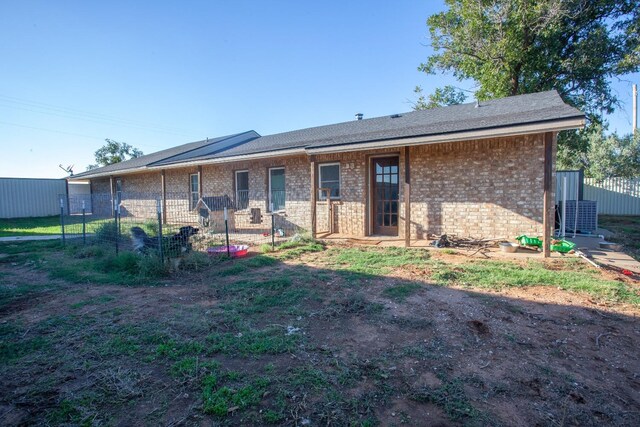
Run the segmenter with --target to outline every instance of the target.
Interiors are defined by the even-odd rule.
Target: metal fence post
[[[229,235],[228,224],[228,212],[227,207],[224,207],[224,217],[225,227],[226,243],[227,255],[230,257]]]
[[[66,240],[65,234],[64,213],[64,202],[62,198],[60,198],[60,212],[61,232],[62,242],[63,246],[65,246]]]
[[[86,217],[85,202],[83,199],[82,204],[82,227],[83,241],[83,245],[86,245]]]
[[[163,241],[162,216],[162,204],[160,199],[157,199],[157,208],[158,230],[158,238],[159,254],[162,262],[164,261],[163,244],[162,239]]]
[[[272,250],[275,250],[275,214],[273,210],[273,203],[271,203],[271,228],[272,246]]]
[[[118,232],[119,228],[118,221],[119,206],[117,206],[117,201],[114,201],[115,205],[114,207],[114,211],[115,223],[114,222],[115,228],[115,247],[116,255],[120,254],[119,253],[119,237]]]

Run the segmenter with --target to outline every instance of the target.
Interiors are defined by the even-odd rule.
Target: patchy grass
[[[637,260],[640,260],[640,216],[619,216],[599,215],[598,220],[599,226],[608,230],[615,234],[610,239],[623,244],[626,252]]]
[[[475,423],[479,425],[484,417],[470,402],[466,394],[464,388],[465,383],[459,378],[451,380],[444,380],[440,387],[424,387],[418,390],[413,394],[412,398],[421,402],[430,402],[442,408],[452,421],[465,421],[465,424]],[[487,425],[486,418],[482,424]]]
[[[570,270],[547,269],[543,262],[531,261],[524,265],[508,262],[484,261],[476,261],[454,266],[450,265],[441,265],[432,276],[437,283],[444,285],[451,283],[473,287],[494,289],[499,290],[506,287],[551,286],[570,291],[585,293],[602,300],[640,305],[640,296],[636,290],[624,282],[604,280],[595,270],[575,271],[576,263],[566,263]],[[577,265],[582,267],[582,263]]]
[[[610,392],[628,400],[636,388],[629,372],[601,359],[638,364],[635,318],[558,303],[547,304],[508,298],[501,289],[543,285],[607,299],[609,307],[629,309],[618,302],[635,302],[632,289],[623,283],[610,282],[581,263],[560,261],[552,264],[433,260],[423,249],[325,247],[309,242],[244,259],[211,259],[194,254],[183,261],[190,271],[160,275],[162,282],[152,273],[139,274],[142,268],[154,269],[152,257],[118,256],[97,247],[54,246],[49,241],[0,246],[0,255],[12,262],[0,262],[0,363],[4,367],[0,394],[11,418],[5,423],[21,425],[107,425],[212,424],[224,426],[247,425],[449,425],[568,424],[637,425],[640,418]],[[460,287],[492,289],[492,292],[472,292]],[[128,286],[150,282],[160,285],[152,288]],[[368,286],[352,286],[353,278]]]
[[[293,334],[288,335],[285,328],[271,327],[263,330],[251,330],[243,332],[233,333],[218,333],[212,334],[207,337],[207,351],[213,354],[218,353],[230,355],[238,355],[242,356],[285,353],[293,351],[296,347],[300,340],[299,335]]]
[[[385,288],[383,292],[383,295],[389,298],[393,299],[397,301],[404,301],[408,297],[414,294],[420,290],[423,286],[418,283],[410,282],[408,283],[404,283]]]
[[[426,266],[430,257],[428,251],[421,249],[407,249],[391,247],[385,248],[359,248],[333,248],[329,250],[328,259],[330,265],[335,268],[346,271],[368,275],[376,275],[388,273],[395,269],[410,265],[417,266]]]
[[[235,411],[244,409],[250,406],[256,405],[262,398],[268,385],[268,380],[261,378],[256,379],[249,384],[238,388],[232,388],[227,386],[217,387],[217,378],[211,374],[203,380],[203,412],[209,414],[213,414],[217,416],[225,416]]]

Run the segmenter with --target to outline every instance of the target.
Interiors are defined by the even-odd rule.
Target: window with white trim
[[[338,163],[319,164],[319,172],[318,181],[319,188],[326,188],[330,189],[330,199],[340,199],[340,164]],[[319,191],[319,200],[325,200],[327,195],[327,191]]]
[[[190,174],[190,193],[191,209],[195,208],[200,198],[199,183],[199,174],[198,173],[194,174]]]
[[[235,175],[236,207],[237,210],[247,209],[249,202],[249,173],[246,169],[241,171],[236,171]]]
[[[273,212],[280,211],[285,209],[285,201],[286,197],[285,190],[285,167],[281,167],[277,168],[269,168],[269,207]]]

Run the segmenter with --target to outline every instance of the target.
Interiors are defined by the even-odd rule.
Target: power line
[[[64,131],[58,130],[39,127],[24,125],[15,123],[0,121],[0,124],[8,125],[18,127],[36,130],[50,132],[75,136],[91,139],[96,139],[102,141],[106,139],[100,137],[82,134]],[[162,147],[141,143],[134,143],[135,146],[149,147],[153,148],[162,149]]]
[[[100,138],[98,137],[81,134],[69,132],[57,130],[38,127],[18,124],[2,121],[0,121],[0,124],[2,124],[19,127],[24,128],[37,130],[57,133],[71,135],[76,136],[93,139],[104,140],[104,138]]]
[[[43,114],[47,114],[62,117],[88,121],[104,124],[112,124],[155,132],[196,138],[196,136],[188,133],[181,129],[116,117],[98,113],[94,113],[40,102],[27,100],[15,97],[0,94],[0,102],[5,103],[5,105],[0,105],[6,108],[11,108]],[[15,105],[6,105],[7,103]]]

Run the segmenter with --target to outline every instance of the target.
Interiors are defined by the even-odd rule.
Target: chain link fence
[[[212,253],[227,252],[242,247],[276,246],[298,234],[304,233],[308,226],[308,193],[299,195],[294,191],[250,192],[245,191],[234,194],[194,196],[188,193],[167,193],[164,198],[159,193],[129,192],[120,192],[113,194],[93,194],[88,198],[84,196],[60,196],[60,221],[63,243],[70,239],[79,239],[86,244],[99,244],[110,248],[117,253],[121,251],[159,251],[161,256],[171,256],[175,250],[193,250]],[[271,209],[275,205],[277,210]]]

